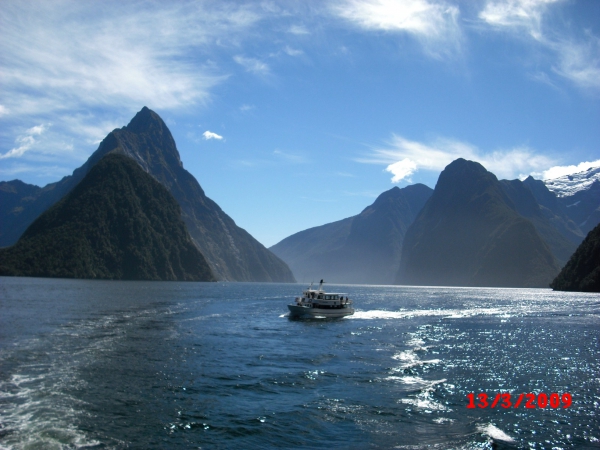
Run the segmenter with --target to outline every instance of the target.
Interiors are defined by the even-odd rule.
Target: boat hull
[[[354,314],[354,309],[350,307],[340,308],[318,308],[301,306],[290,304],[289,303],[288,308],[290,311],[290,317],[319,318],[339,318]]]

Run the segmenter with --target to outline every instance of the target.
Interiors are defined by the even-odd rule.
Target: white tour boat
[[[347,294],[339,293],[326,293],[323,289],[324,280],[321,280],[318,289],[313,289],[312,285],[302,293],[302,297],[296,297],[294,304],[289,304],[288,307],[290,311],[290,317],[327,318],[338,318],[354,314],[354,310],[352,306],[352,301],[348,298]]]

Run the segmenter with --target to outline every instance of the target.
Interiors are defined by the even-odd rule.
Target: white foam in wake
[[[427,411],[448,411],[447,407],[441,404],[431,400],[427,398],[407,398],[405,399],[401,399],[401,403],[408,404],[420,409]]]
[[[441,309],[419,310],[410,310],[392,311],[380,310],[356,311],[353,316],[348,316],[349,319],[361,319],[365,320],[380,319],[401,319],[417,317],[425,317],[429,316],[438,317],[442,317],[448,319],[457,319],[483,315],[488,315],[499,316],[507,318],[515,314],[523,314],[532,312],[530,307],[514,308],[509,311],[500,307],[492,308],[479,308],[457,309]]]
[[[492,424],[488,424],[483,426],[478,426],[478,431],[488,436],[493,439],[502,441],[510,443],[514,443],[516,441],[503,431],[498,428]]]
[[[408,351],[404,351],[396,354],[391,358],[397,360],[404,362],[397,370],[399,371],[410,368],[422,365],[435,364],[439,364],[440,360],[438,359],[426,360],[422,360],[418,357],[414,351],[410,350]]]

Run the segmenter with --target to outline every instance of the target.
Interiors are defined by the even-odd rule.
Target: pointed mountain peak
[[[131,157],[139,163],[145,171],[156,173],[161,165],[163,169],[171,170],[176,167],[183,167],[173,136],[165,123],[158,114],[144,106],[133,118],[126,127],[115,130],[109,134],[100,147],[103,148],[102,155],[113,149],[118,149],[118,151]]]
[[[132,119],[127,126],[126,129],[130,131],[135,133],[146,132],[155,127],[162,129],[167,129],[166,125],[159,115],[145,106],[132,118]]]

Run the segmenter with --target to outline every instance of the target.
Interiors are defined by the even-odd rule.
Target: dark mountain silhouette
[[[573,242],[558,230],[568,231],[567,224],[577,227],[573,222],[567,219],[565,220],[546,208],[546,215],[543,209],[536,200],[531,191],[525,183],[517,179],[518,180],[500,180],[503,191],[512,202],[517,213],[532,222],[540,236],[547,243],[558,262],[561,267],[566,263],[577,247],[577,243]],[[576,233],[571,233],[571,237],[576,237]],[[551,219],[555,219],[554,224]]]
[[[183,166],[172,135],[163,121],[156,113],[144,107],[126,127],[114,130],[101,143],[84,165],[74,171],[72,175],[41,189],[28,199],[24,197],[12,203],[16,204],[9,212],[2,206],[0,238],[1,245],[12,245],[32,221],[77,185],[95,164],[109,152],[121,153],[135,160],[140,166],[168,189],[180,205],[182,217],[195,244],[207,260],[214,274],[218,279],[237,281],[266,281],[289,282],[295,281],[291,272],[284,262],[279,259],[234,222],[217,204],[207,197],[197,181]],[[10,182],[10,188],[14,188],[15,182]]]
[[[299,232],[283,240],[271,248],[274,253],[287,262],[297,279],[308,281],[324,278],[332,283],[371,284],[389,284],[393,283],[399,264],[404,236],[409,226],[432,193],[430,188],[420,183],[400,189],[396,187],[381,194],[372,205],[364,209],[359,215]]]
[[[478,163],[459,159],[447,166],[440,175],[433,194],[406,233],[400,266],[396,280],[399,284],[422,285],[525,287],[547,286],[558,272],[559,267],[547,244],[542,239],[531,221],[519,215],[514,204],[506,194],[497,178]]]
[[[577,249],[568,262],[551,284],[551,286],[554,290],[567,291],[600,292],[600,223],[591,231]]]
[[[0,182],[0,247],[6,247],[14,244],[29,225],[44,211],[65,195],[75,184],[61,182],[50,184],[44,188],[24,183],[18,179],[6,182]]]
[[[204,257],[193,243],[181,218],[180,207],[167,189],[145,172],[129,157],[111,152],[98,162],[73,190],[34,221],[14,246],[0,249],[0,275],[74,278],[148,280],[212,281],[214,277]]]

